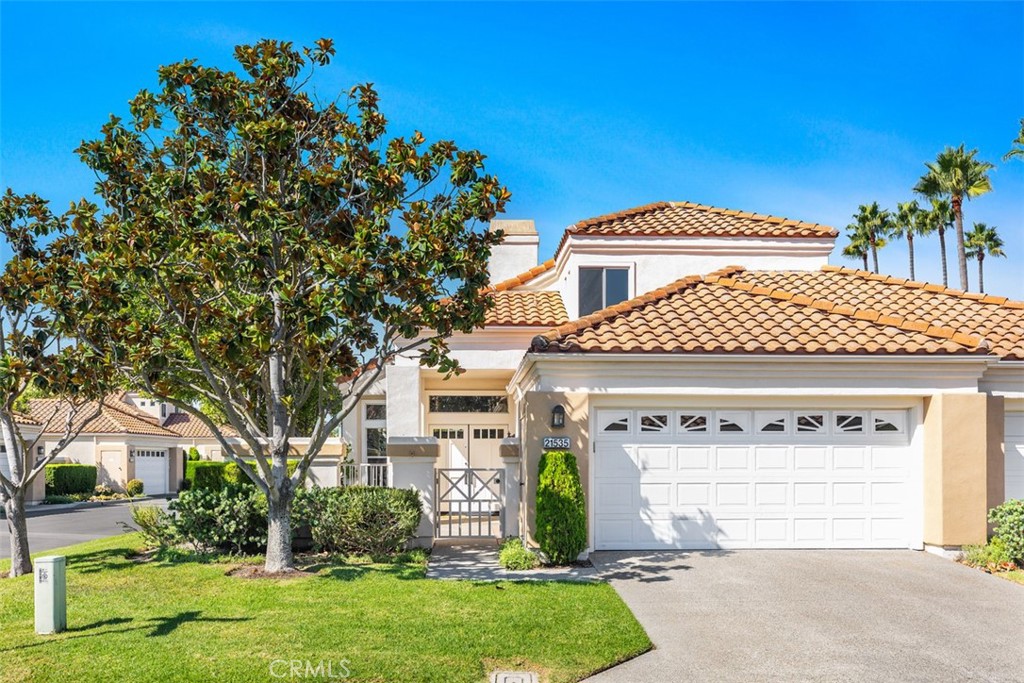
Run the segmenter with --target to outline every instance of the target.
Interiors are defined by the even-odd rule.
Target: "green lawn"
[[[332,663],[335,677],[344,672],[338,663],[344,659],[352,681],[459,683],[484,681],[495,668],[539,670],[551,682],[572,681],[648,650],[651,643],[624,603],[607,584],[443,582],[425,579],[422,564],[328,566],[312,576],[286,580],[253,580],[226,576],[226,565],[192,563],[139,563],[125,559],[140,545],[136,535],[125,535],[74,546],[50,554],[68,555],[69,631],[55,636],[39,637],[33,633],[32,576],[0,580],[0,681],[270,681],[270,665],[277,659]],[[287,667],[278,663],[276,673],[287,672]]]
[[[1024,585],[1024,570],[1012,570],[1014,571],[996,573],[996,575],[1009,581]]]

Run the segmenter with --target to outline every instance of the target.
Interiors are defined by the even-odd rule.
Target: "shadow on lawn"
[[[200,622],[240,622],[252,620],[248,617],[203,617],[201,611],[186,611],[170,616],[152,617],[139,621],[137,625],[120,628],[104,628],[111,626],[120,626],[137,621],[131,617],[121,617],[106,619],[67,629],[66,635],[48,636],[44,640],[6,648],[0,648],[0,653],[46,646],[50,644],[58,644],[68,640],[88,638],[148,630],[147,638],[168,636],[185,624]]]
[[[411,564],[399,564],[385,565],[381,564],[353,565],[344,565],[336,566],[325,565],[316,569],[330,567],[329,572],[320,576],[341,581],[354,581],[370,574],[383,575],[403,580],[414,580],[423,579],[425,575],[424,566]]]

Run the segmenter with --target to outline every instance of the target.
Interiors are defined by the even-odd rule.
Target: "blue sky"
[[[1024,3],[797,4],[479,4],[71,3],[0,2],[0,186],[50,197],[58,208],[91,191],[93,178],[71,151],[82,139],[94,137],[110,113],[126,114],[126,102],[139,88],[154,88],[156,67],[186,57],[230,67],[232,46],[266,36],[308,44],[320,36],[334,37],[339,55],[314,84],[321,94],[332,95],[358,82],[374,81],[395,135],[421,128],[430,139],[451,138],[489,154],[488,166],[514,194],[506,218],[535,218],[542,235],[542,259],[551,254],[564,227],[580,219],[659,200],[687,200],[846,227],[858,204],[875,200],[891,208],[907,198],[926,161],[946,145],[964,142],[999,167],[991,174],[995,191],[966,205],[966,222],[983,221],[1000,228],[1010,258],[987,261],[986,289],[1024,300],[1024,162],[1001,162],[1024,117]],[[937,242],[918,246],[918,279],[939,280]],[[906,276],[906,247],[896,243],[880,255],[883,271]]]

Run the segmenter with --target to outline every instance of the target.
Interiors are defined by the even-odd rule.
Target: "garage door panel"
[[[1005,416],[1004,446],[1005,468],[1005,496],[1007,500],[1014,499],[1024,499],[1024,413],[1016,412],[1007,412]]]
[[[677,447],[677,457],[678,469],[683,470],[708,470],[710,463],[710,459],[711,447]]]
[[[908,547],[908,527],[904,518],[907,503],[910,447],[906,419],[899,418],[899,411],[885,411],[885,416],[901,425],[899,432],[880,435],[865,431],[875,422],[876,411],[758,411],[706,411],[710,424],[734,426],[745,431],[715,429],[698,432],[633,432],[609,442],[599,439],[595,445],[595,546],[602,549],[791,547]],[[666,411],[620,411],[607,411],[623,424],[636,425],[644,415],[664,416]],[[697,411],[677,411],[671,421],[678,426]],[[801,433],[799,415],[813,415]]]

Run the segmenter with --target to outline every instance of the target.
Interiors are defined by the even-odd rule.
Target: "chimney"
[[[493,232],[501,229],[505,234],[502,243],[492,248],[489,265],[490,282],[494,284],[511,278],[525,272],[538,265],[539,239],[533,220],[491,220],[489,230]]]

